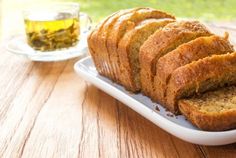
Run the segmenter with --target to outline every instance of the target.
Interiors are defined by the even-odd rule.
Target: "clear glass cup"
[[[68,48],[74,46],[79,42],[81,33],[90,30],[92,21],[88,15],[84,13],[80,13],[80,8],[78,3],[66,2],[60,3],[48,3],[35,6],[30,6],[30,8],[23,11],[23,13],[27,42],[32,48],[36,50],[40,50],[40,52],[52,51],[64,48]],[[83,26],[81,26],[81,20],[85,21]]]

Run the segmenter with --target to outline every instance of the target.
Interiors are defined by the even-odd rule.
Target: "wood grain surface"
[[[76,75],[73,69],[74,64],[79,58],[67,61],[46,63],[32,62],[23,57],[10,54],[1,47],[0,56],[0,157],[13,158],[23,157],[30,158],[49,158],[53,157],[57,158],[64,157],[72,158],[76,157],[91,158],[111,158],[148,157],[146,158],[177,157],[210,157],[214,158],[231,157],[236,157],[236,144],[214,147],[194,145],[183,141],[167,133],[118,101],[85,81]],[[236,35],[235,30],[228,30],[233,36]],[[220,33],[224,30],[217,28],[212,29]]]

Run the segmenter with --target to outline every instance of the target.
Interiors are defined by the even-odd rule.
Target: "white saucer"
[[[87,38],[86,34],[82,34],[80,40],[76,46],[70,48],[60,49],[62,50],[51,51],[45,52],[37,51],[32,48],[27,44],[25,35],[18,35],[11,38],[10,39],[6,44],[6,48],[9,52],[20,55],[23,55],[29,58],[30,60],[35,61],[51,62],[52,61],[60,61],[69,59],[84,55],[86,52],[87,54]]]

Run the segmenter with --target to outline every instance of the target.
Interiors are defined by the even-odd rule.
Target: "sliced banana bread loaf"
[[[179,113],[177,103],[179,99],[190,96],[197,93],[202,93],[206,91],[211,90],[228,85],[236,84],[236,52],[220,55],[215,55],[198,60],[186,65],[176,69],[172,74],[166,89],[165,106],[174,113]]]
[[[161,28],[167,24],[175,21],[174,19],[164,18],[162,19],[148,19],[143,21],[138,24],[137,25],[134,29],[127,32],[120,41],[119,43],[117,52],[118,52],[120,63],[120,69],[121,71],[120,76],[121,84],[127,89],[133,92],[136,92],[140,90],[140,77],[139,70],[140,72],[139,59],[139,49],[140,47],[146,39],[158,29]]]
[[[179,108],[182,114],[186,116],[188,120],[189,120],[196,126],[201,129],[211,131],[218,131],[231,129],[236,128],[236,88],[235,86],[231,86],[229,87],[221,88],[221,89],[214,91],[210,91],[198,96],[195,96],[188,99],[182,99],[178,102]]]
[[[168,14],[154,9],[149,8],[147,9],[142,9],[126,15],[120,17],[114,25],[109,34],[107,37],[107,44],[108,54],[109,54],[112,65],[113,71],[116,76],[116,78],[120,78],[120,63],[117,51],[119,42],[120,40],[123,36],[128,30],[132,30],[139,22],[144,20],[146,19],[153,18],[157,19],[164,18],[170,18],[174,19],[174,17],[173,16]]]
[[[156,75],[154,79],[155,97],[154,99],[162,104],[164,104],[164,100],[166,87],[173,71],[178,68],[182,66],[202,58],[213,55],[214,54],[225,54],[229,52],[233,52],[234,51],[233,46],[229,43],[228,39],[228,35],[223,38],[218,36],[212,35],[214,36],[204,37],[200,37],[194,40],[187,43],[181,45],[174,50],[160,58],[157,63],[156,68]]]
[[[178,47],[178,46],[182,44],[190,41],[198,37],[211,35],[211,34],[206,27],[197,21],[180,21],[178,22],[170,23],[160,30],[157,31],[144,42],[140,49],[139,57],[141,69],[140,73],[142,92],[146,95],[152,97],[150,98],[154,98],[154,84],[153,86],[154,77],[156,73],[156,64],[159,59],[159,58]]]

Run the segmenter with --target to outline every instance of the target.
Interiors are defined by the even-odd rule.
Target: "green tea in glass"
[[[24,17],[25,29],[27,38],[27,42],[30,46],[36,50],[45,51],[51,51],[59,49],[71,47],[76,45],[80,38],[80,16],[85,14],[79,14],[79,5],[76,3],[59,3],[53,4],[54,3],[38,7],[35,9],[24,10]],[[88,15],[86,18],[89,19]]]

